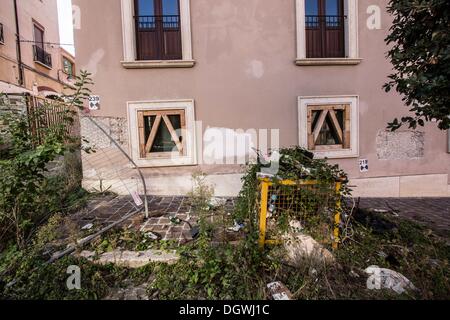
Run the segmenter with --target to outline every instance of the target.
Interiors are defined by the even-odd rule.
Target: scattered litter
[[[304,229],[300,221],[296,220],[291,220],[289,224],[289,225],[294,233],[299,233]]]
[[[223,198],[213,197],[215,198],[211,198],[208,203],[209,208],[212,209],[218,208],[226,205],[227,199]]]
[[[386,289],[390,289],[397,293],[397,294],[401,294],[409,290],[418,290],[411,281],[401,274],[395,271],[389,269],[381,268],[377,266],[369,266],[365,271],[369,276],[367,281],[367,285],[368,289],[374,290]]]
[[[92,223],[88,223],[90,224],[87,224],[80,229],[82,230],[89,230],[93,228],[93,224]]]
[[[176,217],[171,217],[170,220],[171,223],[175,225],[180,225],[182,222],[182,220]]]
[[[148,232],[144,235],[148,238],[152,240],[156,240],[155,241],[160,239],[162,237],[153,232]]]
[[[278,198],[279,197],[275,194],[273,194],[268,204],[268,218],[271,218],[276,212],[276,201]]]
[[[335,256],[310,236],[304,234],[299,231],[302,228],[299,222],[291,221],[290,224],[292,231],[286,233],[282,236],[284,247],[286,253],[284,257],[286,263],[297,268],[303,264],[304,258],[311,258],[324,263],[335,263]]]
[[[289,290],[283,283],[279,282],[272,282],[267,285],[268,290],[269,288],[269,293],[271,296],[273,300],[292,300],[292,294]]]
[[[262,179],[267,178],[271,178],[271,179],[275,178],[275,175],[273,174],[258,172],[257,174],[257,178]]]
[[[236,220],[235,223],[233,227],[230,227],[226,230],[233,232],[238,232],[244,228],[246,226],[242,223],[238,223]]]
[[[374,212],[379,213],[390,213],[390,211],[385,209],[373,209]]]
[[[318,273],[317,269],[313,268],[310,268],[309,273],[310,276],[312,277],[316,277]]]
[[[134,202],[135,202],[136,206],[140,207],[141,206],[144,204],[138,192],[137,191],[133,191],[131,194]]]
[[[359,278],[361,276],[353,270],[351,270],[349,274],[351,274],[349,275],[355,278]]]
[[[199,226],[195,226],[191,228],[190,232],[192,239],[196,239],[199,236],[200,232],[200,228]]]

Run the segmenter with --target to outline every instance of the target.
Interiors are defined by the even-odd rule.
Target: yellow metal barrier
[[[280,244],[282,240],[270,239],[266,239],[267,231],[267,224],[269,201],[269,189],[275,184],[270,178],[260,178],[261,194],[260,205],[259,228],[259,245],[262,249],[266,245],[271,245]],[[334,213],[333,241],[332,245],[333,249],[337,249],[340,241],[339,226],[341,222],[341,194],[342,182],[337,181],[332,191],[336,193],[336,200]],[[276,183],[276,185],[297,187],[306,186],[316,186],[320,184],[318,181],[312,180],[302,180],[298,181],[288,180],[281,180]]]

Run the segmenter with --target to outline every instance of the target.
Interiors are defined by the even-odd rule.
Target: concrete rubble
[[[121,288],[115,288],[111,290],[109,294],[104,300],[115,300],[132,301],[147,300],[151,300],[147,293],[147,289],[148,283],[143,284],[138,286],[133,286],[131,283],[129,287]]]
[[[95,263],[103,265],[110,264],[110,263],[115,264],[121,267],[132,268],[141,268],[153,262],[158,262],[170,264],[173,264],[177,262],[179,258],[175,250],[171,251],[155,250],[150,250],[137,252],[133,251],[129,251],[113,250],[115,251],[108,252],[98,255],[92,251],[82,251],[78,256],[89,260]]]
[[[388,269],[384,268],[380,268],[377,266],[369,266],[365,271],[369,276],[367,283],[368,288],[373,290],[374,289],[378,290],[383,289],[388,289],[392,290],[398,294],[404,293],[408,291],[413,291],[417,289],[411,281],[401,274],[395,271]]]
[[[286,252],[285,262],[293,266],[300,266],[305,259],[312,259],[329,264],[336,262],[334,255],[315,240],[311,236],[301,233],[302,228],[300,223],[296,221],[290,222],[291,232],[287,232],[282,236],[284,245]]]
[[[274,300],[292,300],[292,294],[290,291],[283,283],[279,282],[272,282],[267,285],[268,290],[269,288],[269,293],[270,297]]]

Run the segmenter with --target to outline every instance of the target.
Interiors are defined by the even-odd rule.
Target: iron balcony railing
[[[0,23],[0,44],[3,44],[4,42],[4,30],[3,25],[4,24]]]
[[[47,52],[42,48],[36,45],[33,45],[33,47],[34,61],[37,62],[41,63],[49,67],[52,67],[52,59],[51,54]]]
[[[161,28],[164,29],[180,29],[180,15],[153,15],[151,16],[135,16],[136,21],[136,25],[139,30],[148,30]]]
[[[305,18],[305,22],[306,28],[313,29],[317,29],[325,26],[327,28],[334,28],[338,29],[343,27],[346,19],[347,19],[347,16],[341,15],[306,15]]]

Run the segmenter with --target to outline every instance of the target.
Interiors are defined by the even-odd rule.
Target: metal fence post
[[[259,244],[260,248],[263,248],[265,244],[266,232],[267,215],[268,197],[269,186],[268,182],[264,181],[261,181],[261,198],[259,223],[260,225],[259,232],[260,230],[259,237]]]
[[[340,240],[339,236],[339,231],[341,220],[342,203],[341,202],[341,191],[342,183],[337,181],[336,186],[336,197],[337,195],[336,204],[335,220],[334,227],[334,239],[333,244],[332,246],[334,250],[338,249],[339,244]]]

